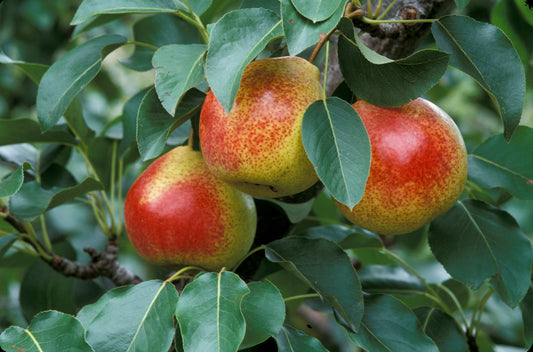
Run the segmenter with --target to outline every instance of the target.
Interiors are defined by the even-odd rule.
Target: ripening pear
[[[363,121],[369,136],[372,154],[369,175],[362,199],[352,210],[336,201],[337,205],[345,217],[358,226],[379,234],[392,235],[409,233],[423,226],[448,210],[456,203],[464,188],[467,176],[467,153],[463,139],[456,125],[449,115],[436,105],[421,97],[403,106],[390,108],[376,106],[363,101],[358,101],[352,105]]]
[[[239,191],[212,175],[206,166],[201,153],[188,146],[181,146],[173,149],[157,159],[135,180],[125,199],[124,212],[125,227],[130,241],[139,254],[153,264],[174,269],[192,265],[201,267],[209,271],[217,271],[224,267],[231,268],[249,251],[255,235],[256,225],[256,212],[254,202],[252,197]]]
[[[212,92],[207,95],[202,107],[200,119],[200,144],[208,168],[218,177],[240,190],[253,196],[270,197],[280,197],[295,194],[306,190],[318,181],[316,173],[304,150],[301,135],[301,127],[304,114],[309,105],[315,101],[323,98],[323,92],[319,80],[319,69],[306,60],[298,57],[283,57],[257,60],[249,64],[244,70],[234,104],[228,115]]]

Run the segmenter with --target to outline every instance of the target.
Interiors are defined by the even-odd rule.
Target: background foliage
[[[380,105],[398,105],[422,94],[448,112],[457,122],[469,151],[469,178],[463,198],[450,211],[419,231],[399,237],[383,237],[348,225],[325,192],[300,205],[256,198],[259,220],[256,244],[264,249],[251,255],[235,272],[201,273],[179,293],[168,279],[173,273],[147,264],[132,249],[122,229],[121,202],[131,183],[149,162],[173,146],[184,143],[195,124],[208,84],[227,110],[231,107],[244,65],[256,58],[291,54],[308,57],[319,33],[328,33],[342,18],[339,1],[322,1],[323,8],[305,7],[306,1],[289,0],[191,1],[189,9],[183,1],[147,1],[7,0],[0,5],[0,199],[19,222],[0,221],[0,347],[52,351],[66,344],[81,351],[165,350],[206,351],[223,341],[220,351],[261,348],[284,351],[352,351],[362,348],[369,351],[474,351],[473,344],[481,351],[524,351],[533,344],[533,287],[531,283],[531,241],[533,234],[533,138],[532,13],[521,0],[457,1],[458,9],[432,26],[432,34],[414,55],[393,61],[362,46],[351,21],[341,20],[338,47],[340,68],[346,81],[330,98],[313,106],[304,125],[304,142],[311,159],[321,166],[344,162],[344,155],[325,155],[312,136],[331,135],[329,141],[353,143],[339,137],[339,131],[362,133],[360,125],[346,123],[347,103],[353,94]],[[134,286],[121,286],[109,276],[86,279],[66,277],[46,263],[57,257],[84,264],[93,259],[85,246],[105,253],[110,238],[121,249],[117,261],[144,281]],[[337,189],[326,167],[321,179],[332,194],[355,204],[362,193],[361,176]],[[330,111],[334,128],[322,131],[316,121]],[[42,253],[30,245],[23,233],[43,243]],[[218,311],[230,312],[219,320],[210,318]],[[322,65],[326,56],[322,53],[315,62]],[[238,42],[233,46],[223,45],[225,40]],[[364,175],[365,169],[349,170]]]

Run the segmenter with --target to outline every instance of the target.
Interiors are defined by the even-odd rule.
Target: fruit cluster
[[[126,198],[124,212],[126,230],[133,245],[144,258],[153,263],[172,268],[194,265],[209,270],[218,270],[223,267],[231,268],[250,250],[256,230],[256,213],[252,197],[281,197],[302,192],[318,182],[317,174],[304,149],[301,134],[303,115],[311,103],[324,98],[317,67],[298,56],[257,60],[250,63],[244,71],[233,107],[228,115],[212,92],[208,94],[202,107],[199,126],[201,153],[188,146],[177,147],[153,162],[133,184]],[[370,140],[372,153],[370,171],[362,200],[352,209],[336,201],[337,206],[347,219],[359,226],[380,234],[404,234],[415,230],[447,211],[459,198],[466,182],[467,166],[466,149],[460,133],[453,121],[444,111],[426,100],[420,98],[401,107],[383,108],[359,100],[353,106],[365,125]]]

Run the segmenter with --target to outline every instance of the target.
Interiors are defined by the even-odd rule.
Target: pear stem
[[[191,126],[189,137],[188,139],[187,146],[192,149],[193,149],[194,132],[194,130]]]

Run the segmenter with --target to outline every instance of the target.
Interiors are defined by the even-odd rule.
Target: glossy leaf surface
[[[154,87],[147,92],[142,101],[138,111],[136,131],[136,135],[139,151],[143,160],[148,160],[159,156],[163,151],[169,136],[173,129],[178,127],[191,117],[194,113],[199,111],[205,95],[199,91],[195,89],[190,90],[185,96],[176,110],[176,114],[173,118],[162,106]]]
[[[130,351],[141,350],[168,351],[174,335],[174,324],[173,320],[174,310],[178,297],[177,291],[171,283],[152,280],[133,286],[124,286],[113,289],[105,293],[96,303],[84,306],[77,316],[87,331],[87,341],[98,351]]]
[[[358,330],[363,311],[362,291],[358,276],[345,252],[331,241],[322,239],[308,239],[297,237],[288,237],[269,243],[266,247],[266,255],[267,259],[282,266],[307,284],[335,309],[354,331]],[[324,262],[329,263],[324,266]]]
[[[312,20],[306,18],[296,10],[290,0],[281,0],[281,11],[283,23],[283,28],[287,42],[288,51],[291,56],[297,55],[309,47],[315,44],[319,41],[321,35],[328,33],[334,28],[339,21],[344,11],[343,6],[339,6],[330,18],[320,23],[313,23]]]
[[[464,334],[451,316],[437,309],[426,307],[422,307],[414,310],[414,312],[418,319],[423,330],[435,343],[438,347],[440,352],[465,352],[469,351]]]
[[[176,108],[186,92],[191,88],[202,82],[204,75],[203,59],[207,46],[200,44],[190,44],[186,45],[174,44],[161,47],[155,54],[152,61],[153,65],[156,70],[155,87],[158,96],[161,103],[165,109],[170,115],[174,116]]]
[[[0,198],[11,196],[19,191],[23,184],[24,178],[24,172],[29,169],[32,169],[31,163],[25,162],[4,179],[0,180]]]
[[[90,352],[94,352],[93,348],[88,344],[85,338],[85,331],[81,323],[75,317],[56,311],[44,311],[35,316],[28,328],[22,328],[17,326],[13,326],[5,330],[0,336],[0,347],[7,352],[19,352],[23,351],[28,352],[63,351]],[[68,344],[68,350],[66,347],[66,341]]]
[[[318,0],[314,1],[300,0],[291,0],[293,5],[298,11],[301,15],[309,19],[314,22],[324,21],[333,15],[333,14],[339,7],[342,8],[341,4],[345,2],[342,0]]]
[[[340,69],[347,84],[355,95],[361,99],[375,105],[391,107],[403,105],[425,93],[430,88],[436,84],[447,69],[449,54],[434,50],[426,50],[418,51],[406,58],[396,60],[392,60],[373,51],[364,45],[358,36],[354,34],[353,26],[349,20],[343,18],[338,26],[344,34],[339,37],[338,49]]]
[[[242,299],[242,310],[246,323],[246,331],[245,336],[240,348],[250,347],[258,344],[264,341],[268,338],[277,336],[283,325],[285,318],[285,304],[281,295],[277,287],[269,281],[262,282],[252,282],[247,285],[251,292]]]
[[[490,24],[479,22],[471,18],[463,16],[445,16],[432,24],[432,31],[438,45],[439,49],[453,54],[450,60],[450,65],[470,75],[491,97],[503,121],[505,139],[509,140],[520,121],[525,94],[525,78],[524,69],[518,56],[510,41],[500,29]],[[476,33],[476,40],[472,40],[471,33]]]
[[[242,300],[250,291],[244,282],[235,274],[231,272],[223,272],[219,273],[203,273],[196,277],[194,281],[187,285],[180,296],[176,309],[176,314],[180,327],[184,350],[188,352],[219,351],[217,352],[236,351],[244,338],[246,326],[241,307]]]
[[[84,0],[78,8],[71,22],[71,25],[79,24],[94,16],[102,14],[146,13],[172,13],[181,10],[188,10],[182,0],[152,0],[148,1],[144,0],[108,0],[104,1],[98,0]]]
[[[370,142],[364,125],[354,108],[349,104],[339,98],[332,97],[324,101],[319,100],[310,105],[304,115],[302,127],[302,141],[309,159],[316,168],[317,175],[334,198],[350,208],[354,207],[362,198],[369,172],[371,155]]]
[[[276,342],[278,347],[278,352],[296,352],[300,351],[313,352],[327,352],[327,350],[321,343],[321,342],[314,337],[307,335],[300,331],[286,324],[281,330],[279,334],[276,338]]]
[[[88,192],[103,189],[102,183],[99,182],[92,178],[88,178],[76,186],[66,188],[54,187],[50,189],[44,189],[35,181],[25,183],[18,192],[10,198],[9,207],[14,216],[22,220],[31,221],[48,210],[54,208]]]
[[[47,130],[54,126],[67,109],[74,98],[99,72],[103,58],[111,51],[125,42],[127,38],[117,35],[106,35],[92,39],[69,51],[52,65],[46,72],[42,78],[37,93],[37,100],[36,104],[38,117],[43,130]]]
[[[531,245],[528,239],[520,229],[514,219],[508,213],[476,200],[467,200],[459,202],[449,211],[432,222],[429,234],[429,243],[434,254],[451,276],[458,280],[466,283],[474,288],[478,288],[488,278],[504,302],[511,307],[515,307],[525,295],[529,287],[532,260]]]
[[[385,296],[370,296],[365,299],[365,314],[361,323],[361,331],[357,334],[349,333],[350,338],[358,345],[368,351],[379,352],[401,351],[424,352],[438,352],[439,350],[432,340],[423,332],[414,313],[398,300],[391,296],[383,295]]]

